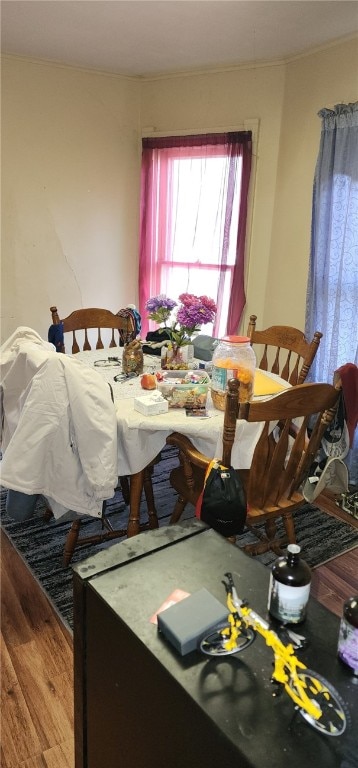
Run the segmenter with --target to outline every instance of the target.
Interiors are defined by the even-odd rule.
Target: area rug
[[[37,504],[34,517],[22,523],[16,523],[7,516],[5,511],[6,491],[1,489],[1,525],[47,595],[64,623],[72,630],[72,567],[63,568],[62,561],[64,544],[71,523],[52,520],[48,523],[44,521],[45,501],[40,497]],[[358,545],[358,531],[347,524],[320,511],[317,507],[306,504],[294,515],[297,540],[302,550],[302,555],[309,565],[313,568]],[[155,465],[152,481],[159,522],[160,526],[167,525],[175,503],[176,495],[169,483],[170,470],[178,463],[176,448],[168,447],[163,450],[161,461]],[[120,490],[114,498],[107,503],[107,512],[113,527],[125,528],[128,516],[128,509],[125,505]],[[87,545],[76,549],[72,561],[72,565],[111,545],[113,541],[97,545]],[[92,518],[83,518],[80,535],[87,536],[98,532],[100,523]],[[256,557],[268,567],[277,559],[272,551]],[[241,547],[255,540],[251,533],[247,532],[237,538],[237,546]],[[141,521],[146,521],[145,504],[144,498],[141,507]],[[188,505],[184,515],[191,518],[194,512],[192,507]]]

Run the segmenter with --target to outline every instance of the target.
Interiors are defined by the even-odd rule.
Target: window
[[[205,333],[219,336],[237,331],[245,301],[244,286],[244,254],[248,188],[251,164],[251,132],[245,132],[151,139],[143,139],[139,289],[141,312],[144,330],[147,330],[145,304],[148,298],[162,293],[176,300],[180,293],[187,292],[197,295],[208,295],[216,301],[218,308],[217,318],[213,327],[205,326]]]

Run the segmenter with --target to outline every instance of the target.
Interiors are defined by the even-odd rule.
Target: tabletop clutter
[[[208,391],[211,379],[205,371],[183,371],[181,376],[177,371],[157,371],[154,375],[144,374],[141,381],[142,388],[152,390],[150,394],[134,398],[134,408],[142,413],[150,415],[164,413],[170,408],[179,408],[189,410],[194,410],[198,409],[205,410]]]
[[[241,403],[252,399],[256,359],[247,337],[228,336],[220,341],[213,356],[211,377],[207,370],[179,370],[161,369],[152,375],[144,374],[141,378],[141,385],[143,389],[156,389],[156,396],[135,397],[134,407],[142,413],[150,415],[164,413],[166,409],[164,401],[168,403],[168,408],[178,408],[190,411],[205,411],[209,388],[211,393],[213,404],[216,409],[224,411],[228,381],[232,378],[237,378],[240,384],[239,397]]]

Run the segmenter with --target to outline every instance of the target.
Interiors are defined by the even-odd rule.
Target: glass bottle
[[[305,619],[310,590],[311,578],[311,570],[307,563],[300,556],[301,547],[291,543],[287,548],[287,554],[277,559],[271,570],[268,603],[268,609],[271,615],[285,624],[296,624],[301,622]]]
[[[226,394],[228,381],[233,378],[237,378],[240,382],[239,393],[239,402],[243,403],[248,401],[252,398],[254,379],[256,364],[256,356],[250,344],[250,338],[243,336],[227,336],[220,340],[213,354],[212,363],[212,379],[211,394],[213,403],[216,408],[225,411]]]
[[[354,674],[358,676],[358,595],[350,598],[344,603],[343,610],[343,614],[340,625],[338,644],[338,657]]]

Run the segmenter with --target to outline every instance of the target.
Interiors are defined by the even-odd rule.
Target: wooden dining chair
[[[224,418],[222,463],[229,467],[231,462],[231,452],[235,437],[237,416],[245,421],[262,423],[262,431],[255,448],[250,469],[238,471],[246,491],[248,508],[246,526],[257,537],[257,542],[242,547],[248,554],[256,555],[268,550],[281,554],[283,544],[295,542],[293,512],[306,502],[299,489],[309,472],[327,425],[333,418],[340,391],[329,384],[304,384],[289,388],[269,400],[239,404],[238,399],[239,384],[237,378],[229,381]],[[195,506],[203,487],[205,474],[211,459],[196,449],[188,438],[176,432],[167,438],[167,443],[178,447],[180,465],[171,471],[170,482],[179,495],[169,523],[178,522],[188,502]],[[283,519],[284,536],[277,537],[277,518]]]
[[[81,343],[83,351],[87,351],[92,349],[88,334],[89,329],[97,329],[97,337],[95,349],[104,349],[104,344],[102,338],[104,328],[111,330],[111,335],[108,347],[111,348],[121,346],[125,343],[134,339],[136,334],[136,329],[132,314],[130,312],[126,313],[121,309],[117,315],[106,309],[98,308],[82,308],[74,311],[68,316],[61,320],[56,306],[51,306],[52,326],[60,326],[63,334],[72,332],[72,355],[80,352],[79,339],[76,335],[77,332],[82,332],[83,338]],[[66,353],[65,344],[63,340],[60,351]],[[116,339],[115,331],[119,331]]]
[[[295,385],[304,383],[318,349],[322,335],[319,331],[315,332],[312,340],[308,341],[302,331],[293,327],[276,325],[263,330],[256,330],[257,315],[250,315],[247,333],[252,345],[263,347],[263,351],[260,352],[258,365],[260,369],[277,374],[282,378],[288,381],[291,385]]]
[[[103,502],[101,519],[100,517],[101,528],[100,532],[87,536],[80,536],[82,518],[78,517],[72,523],[66,538],[63,553],[63,564],[66,568],[70,563],[76,548],[93,544],[99,544],[113,539],[126,537],[128,534],[128,528],[114,528],[107,514],[107,503]],[[152,530],[159,527],[155,504],[151,477],[153,466],[159,458],[158,456],[157,459],[145,468],[143,484],[146,502],[148,519],[144,522],[139,523],[139,531]],[[123,497],[124,497],[123,488],[121,487]]]
[[[83,332],[83,338],[81,342],[83,351],[88,351],[92,349],[88,334],[89,329],[96,329],[97,335],[95,349],[104,349],[104,338],[103,329],[111,330],[108,348],[114,348],[135,338],[136,329],[132,314],[120,310],[118,314],[113,314],[110,310],[99,308],[87,308],[75,310],[67,317],[61,320],[56,306],[51,306],[50,310],[52,319],[51,333],[52,337],[58,346],[58,350],[65,354],[65,344],[62,335],[72,331],[72,354],[77,354],[80,350],[79,339],[76,335],[77,332]],[[97,534],[80,537],[81,523],[81,517],[74,519],[67,537],[64,548],[63,562],[66,567],[71,561],[75,548],[93,543],[101,543],[108,540],[124,536],[128,533],[126,529],[114,529],[111,524],[106,514],[106,503],[104,503],[101,518],[101,531]],[[144,491],[147,505],[148,521],[140,525],[141,530],[148,528],[158,528],[158,523],[151,479],[154,461],[144,469]],[[124,501],[127,506],[130,502],[130,490],[128,477],[120,476],[119,483]],[[56,337],[55,331],[58,325],[62,332]],[[52,515],[49,509],[46,513],[46,519]],[[117,339],[114,331],[119,331]],[[49,340],[51,335],[49,330]]]

